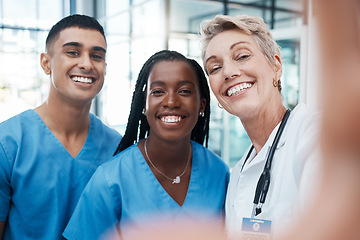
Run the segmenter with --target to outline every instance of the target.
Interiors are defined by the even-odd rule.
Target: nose
[[[223,72],[224,78],[225,80],[229,80],[234,78],[240,75],[241,73],[240,67],[234,62],[232,61],[227,61],[229,62],[224,62],[222,68],[223,68]]]
[[[93,68],[93,66],[90,55],[84,54],[80,57],[78,65],[80,69],[84,70],[82,71],[88,72],[92,70]]]
[[[179,107],[180,105],[179,96],[176,92],[172,92],[172,91],[166,94],[162,102],[163,103],[163,107],[174,108]]]

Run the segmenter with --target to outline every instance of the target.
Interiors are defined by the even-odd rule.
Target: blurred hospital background
[[[201,66],[199,28],[201,20],[213,18],[217,14],[233,15],[244,14],[261,16],[269,26],[282,51],[283,69],[283,101],[288,108],[292,108],[299,102],[304,102],[316,109],[318,104],[316,93],[317,83],[315,59],[316,45],[312,21],[312,14],[316,9],[311,0],[116,0],[0,0],[0,122],[27,109],[36,107],[46,99],[49,81],[48,76],[43,73],[39,63],[39,56],[45,49],[45,39],[51,26],[63,17],[75,13],[86,14],[97,18],[106,31],[108,45],[107,58],[107,73],[103,89],[98,97],[94,100],[91,111],[104,121],[104,123],[116,129],[123,134],[125,129],[134,85],[139,71],[145,60],[155,52],[164,49],[176,50],[189,57],[196,59]],[[241,157],[250,143],[239,119],[228,114],[217,106],[217,99],[212,96],[210,136],[209,148],[221,157],[232,167]]]

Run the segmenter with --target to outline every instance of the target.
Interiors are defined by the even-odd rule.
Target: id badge
[[[270,240],[271,234],[271,222],[270,220],[266,220],[251,218],[243,218],[241,232],[241,240]]]

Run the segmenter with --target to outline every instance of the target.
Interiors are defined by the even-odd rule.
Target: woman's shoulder
[[[202,145],[194,141],[191,141],[193,149],[193,151],[194,153],[205,154],[212,158],[219,160],[221,160],[221,158],[209,149]]]
[[[289,139],[293,139],[297,141],[302,139],[306,139],[306,136],[310,137],[315,136],[319,134],[320,128],[321,112],[313,110],[304,104],[298,104],[292,111],[287,124],[289,129],[285,135]]]
[[[217,155],[209,149],[200,144],[196,142],[192,141],[193,151],[193,155],[203,166],[208,165],[212,167],[222,168],[223,170],[228,171],[229,171],[228,165]]]
[[[123,165],[127,165],[130,161],[133,161],[137,156],[138,158],[139,153],[142,154],[137,146],[137,144],[134,144],[119,153],[113,156],[110,160],[106,162],[101,165],[103,169],[109,170],[113,170]]]
[[[317,111],[308,107],[307,105],[303,103],[299,103],[292,111],[291,115],[290,116],[291,121],[296,123],[296,124],[300,123],[308,125],[311,124],[309,125],[317,124],[320,120],[321,115],[320,111]]]
[[[133,145],[112,157],[111,159],[104,163],[100,165],[97,169],[96,174],[98,178],[104,178],[108,186],[119,185],[121,181],[125,180],[129,175],[129,174],[133,174],[134,170],[138,164],[139,160],[139,157],[141,153],[137,146],[137,144],[133,144]]]
[[[286,142],[286,148],[288,153],[292,155],[293,162],[296,162],[295,167],[299,172],[303,168],[303,164],[307,161],[314,161],[319,158],[318,151],[320,148],[321,112],[316,111],[309,108],[304,104],[300,104],[293,110],[292,114],[293,114],[292,119],[289,118],[289,127],[285,134]]]

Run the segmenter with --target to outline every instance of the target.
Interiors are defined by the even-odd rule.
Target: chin
[[[241,104],[234,106],[233,105],[230,111],[227,111],[231,114],[235,116],[236,116],[241,119],[250,117],[252,115],[256,112],[257,112],[257,108],[255,105],[251,104]]]

